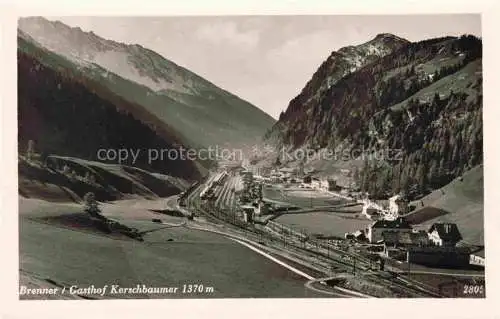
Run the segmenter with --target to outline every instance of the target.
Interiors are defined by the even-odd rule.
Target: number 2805
[[[484,286],[482,285],[464,285],[464,288],[463,293],[467,295],[473,295],[484,294]]]

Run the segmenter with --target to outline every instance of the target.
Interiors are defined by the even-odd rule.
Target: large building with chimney
[[[370,243],[375,243],[383,241],[383,232],[412,232],[412,227],[404,218],[400,217],[394,220],[387,220],[383,219],[377,221],[370,226],[367,231],[367,236],[366,236]]]

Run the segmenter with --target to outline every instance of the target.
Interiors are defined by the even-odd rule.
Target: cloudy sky
[[[282,110],[286,109],[289,101],[297,95],[315,71],[331,52],[344,46],[360,44],[373,38],[379,33],[391,33],[412,41],[449,35],[473,34],[481,37],[481,23],[479,15],[462,15],[406,15],[384,16],[230,16],[208,17],[47,17],[52,20],[57,19],[71,26],[79,26],[85,31],[93,31],[102,37],[125,43],[138,44],[153,50],[176,63],[187,68],[223,88],[250,102],[276,118]]]

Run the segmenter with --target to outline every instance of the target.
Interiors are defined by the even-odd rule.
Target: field
[[[305,208],[309,208],[312,206],[328,206],[342,204],[345,200],[329,195],[325,194],[315,190],[298,188],[299,187],[294,187],[286,188],[273,186],[273,187],[264,187],[263,194],[264,192],[264,198],[273,200],[281,202],[286,202],[291,204],[291,205]]]
[[[342,208],[337,212],[330,212],[324,211],[297,213],[292,212],[281,215],[274,219],[275,222],[283,224],[299,231],[303,231],[310,234],[320,234],[326,236],[331,236],[344,238],[345,233],[364,229],[374,222],[363,217],[357,217],[361,211],[361,206],[353,206],[355,207]],[[296,187],[285,188],[284,187],[268,187],[264,189],[264,196],[273,200],[290,203],[292,205],[300,207],[304,209],[313,208],[321,209],[321,207],[337,205],[345,203],[345,200],[322,192],[310,189],[304,189]]]
[[[334,236],[343,238],[346,232],[353,232],[358,230],[362,230],[369,226],[373,221],[363,218],[355,218],[352,213],[313,212],[309,213],[295,214],[288,214],[282,215],[275,219],[276,222],[281,223],[295,229],[304,231],[311,234],[321,234],[325,236]]]
[[[59,225],[52,220],[51,224],[37,222],[36,218],[42,216],[65,216],[77,213],[81,208],[74,204],[60,204],[44,202],[39,200],[21,199],[19,227],[20,270],[23,275],[23,282],[39,280],[49,280],[60,285],[99,286],[114,284],[130,287],[140,284],[155,287],[169,287],[187,284],[199,284],[214,288],[214,293],[185,295],[148,296],[154,298],[221,297],[314,297],[318,296],[304,287],[305,279],[227,238],[207,232],[178,227],[149,233],[144,236],[144,243],[126,238],[115,238],[103,235],[97,231]],[[131,213],[126,213],[121,221],[128,226],[137,228],[141,231],[151,229],[159,226],[141,218],[133,219]],[[126,298],[146,298],[146,295],[120,296]],[[118,215],[119,203],[114,203],[114,216]],[[169,222],[174,222],[176,217],[167,217]]]

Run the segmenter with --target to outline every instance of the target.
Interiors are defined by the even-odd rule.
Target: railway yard
[[[311,193],[306,196],[292,196],[300,191],[296,189],[283,189],[282,185],[246,180],[246,174],[233,168],[226,168],[211,174],[203,181],[194,185],[178,197],[178,208],[202,228],[208,225],[222,234],[239,241],[262,254],[287,267],[291,267],[304,278],[305,288],[321,293],[326,297],[452,297],[459,296],[458,292],[466,282],[472,285],[485,278],[483,273],[466,270],[452,271],[445,269],[432,269],[382,258],[370,250],[370,245],[354,242],[338,236],[344,231],[351,231],[360,224],[364,226],[368,222],[342,209],[354,205],[347,200],[331,194]],[[342,227],[334,234],[324,233],[316,226],[310,226],[302,220],[314,223],[314,215],[305,218],[306,214],[325,214],[342,220],[338,227],[333,222],[331,228]],[[266,213],[253,213],[252,210],[258,212],[261,205],[253,204],[252,200],[268,203]],[[442,285],[432,285],[425,282],[435,277],[439,277]],[[287,222],[287,219],[296,217],[296,222]],[[320,220],[323,228],[330,227]]]

